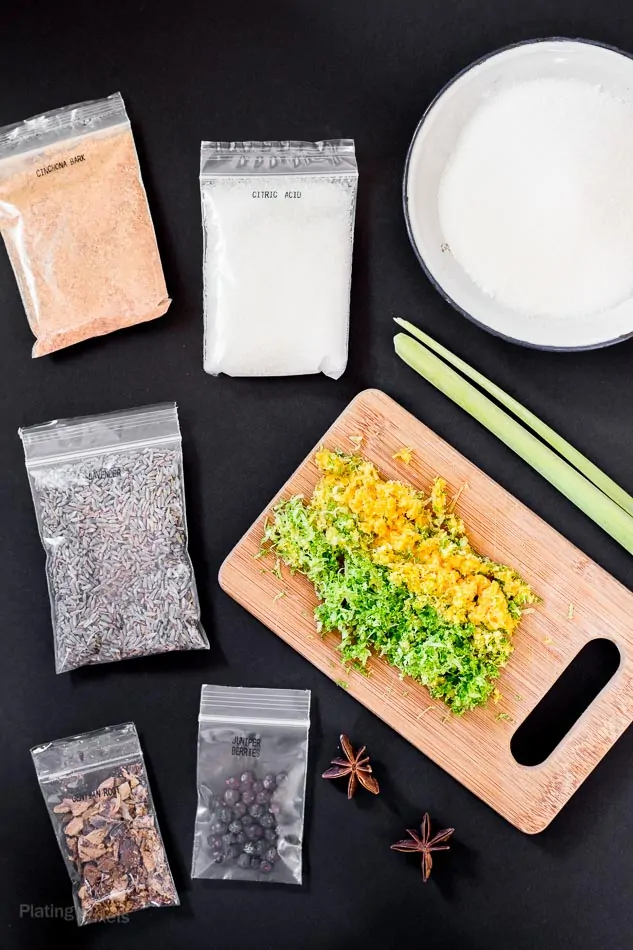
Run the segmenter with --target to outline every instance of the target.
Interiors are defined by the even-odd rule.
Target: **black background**
[[[288,0],[158,3],[145,0],[3,3],[0,12],[0,125],[51,108],[121,90],[131,115],[173,304],[165,319],[31,361],[32,339],[5,254],[0,253],[1,510],[0,695],[3,740],[0,781],[2,948],[38,950],[58,939],[66,946],[190,948],[312,950],[373,946],[483,950],[539,948],[629,948],[632,944],[633,730],[625,735],[546,832],[533,838],[519,833],[293,652],[219,590],[216,579],[221,560],[322,433],[358,390],[375,385],[392,395],[626,584],[633,583],[630,559],[621,549],[495,439],[398,361],[392,352],[393,313],[416,321],[532,408],[627,487],[633,487],[630,428],[633,342],[585,355],[548,354],[505,344],[466,322],[444,303],[423,276],[407,240],[401,206],[401,173],[410,137],[427,103],[454,73],[489,50],[527,38],[552,35],[585,36],[633,51],[633,9],[617,0],[522,0]],[[183,429],[191,547],[212,651],[160,657],[55,676],[44,564],[17,432],[19,425],[176,399]],[[202,371],[201,252],[198,169],[200,139],[318,138],[355,137],[360,171],[349,368],[338,383],[323,377],[254,381],[208,377]],[[314,700],[304,884],[301,888],[192,882],[189,875],[195,802],[196,718],[202,682],[311,688]],[[36,743],[130,719],[139,726],[182,907],[133,915],[130,922],[77,929],[74,922],[20,918],[20,904],[69,906],[70,886],[35,778],[28,749]],[[385,789],[379,800],[362,794],[348,804],[343,791],[319,779],[343,730],[369,746]],[[388,848],[425,811],[458,829],[452,853],[438,857],[435,879],[424,888],[416,861]]]

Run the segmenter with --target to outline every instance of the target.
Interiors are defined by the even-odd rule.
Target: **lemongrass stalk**
[[[621,508],[583,475],[466,380],[421,344],[403,332],[394,337],[395,352],[408,365],[482,424],[539,473],[629,552],[633,554],[633,518]]]
[[[554,430],[501,388],[414,325],[400,318],[395,318],[395,322],[421,341],[489,393],[540,436],[546,442],[630,515],[633,515],[633,497]]]

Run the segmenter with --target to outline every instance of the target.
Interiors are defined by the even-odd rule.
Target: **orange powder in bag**
[[[27,150],[18,153],[9,133],[0,129],[0,227],[19,286],[29,323],[36,337],[32,356],[41,356],[86,339],[156,318],[165,313],[170,304],[131,129],[120,95],[95,103],[87,103],[34,119],[13,128],[14,140],[24,133]]]

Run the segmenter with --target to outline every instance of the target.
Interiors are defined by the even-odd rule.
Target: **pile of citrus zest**
[[[319,631],[337,630],[341,636],[339,649],[345,663],[363,667],[372,654],[382,656],[405,675],[426,686],[433,697],[441,699],[458,714],[486,703],[495,691],[494,683],[512,651],[512,638],[524,608],[538,599],[514,570],[480,555],[471,547],[462,521],[450,510],[444,480],[436,478],[427,496],[406,483],[383,479],[374,465],[360,456],[320,450],[314,460],[323,474],[308,502],[300,495],[277,504],[272,522],[265,529],[264,540],[290,568],[306,575],[313,584],[321,602],[314,612]]]

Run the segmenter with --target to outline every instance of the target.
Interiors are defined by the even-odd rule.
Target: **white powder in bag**
[[[240,154],[247,163],[247,175],[239,160],[227,168],[226,163],[203,160],[201,176],[203,226],[205,238],[204,267],[204,370],[234,376],[279,376],[322,372],[337,379],[345,369],[347,358],[350,286],[357,173],[345,167],[338,174],[336,163],[314,165],[296,160],[296,148],[290,161],[283,143],[243,143]],[[259,157],[251,164],[254,149]]]
[[[515,312],[530,315],[571,318],[604,312],[633,294],[633,107],[598,86],[572,79],[545,78],[517,83],[499,91],[479,107],[461,133],[440,181],[439,214],[443,237],[458,262],[481,289]]]

